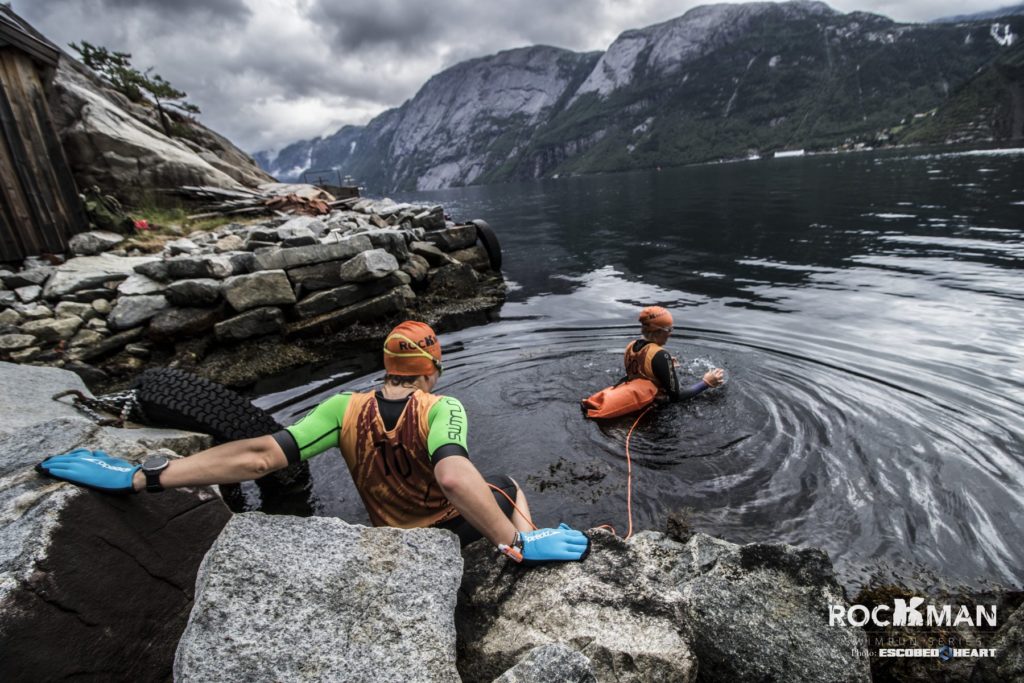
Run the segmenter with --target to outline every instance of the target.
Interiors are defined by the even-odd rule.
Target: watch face
[[[159,471],[167,467],[169,461],[167,457],[160,455],[148,457],[143,463],[141,468],[145,471]]]

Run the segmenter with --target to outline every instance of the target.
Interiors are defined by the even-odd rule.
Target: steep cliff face
[[[164,133],[155,107],[132,102],[108,86],[87,68],[66,55],[62,55],[51,89],[50,108],[77,185],[82,191],[95,185],[126,200],[152,192],[188,184],[209,185],[228,188],[251,187],[274,180],[247,155],[223,137],[195,122],[179,121],[181,136],[169,137]]]
[[[620,35],[605,53],[579,54],[548,47],[523,48],[459,64],[430,79],[412,100],[379,116],[362,129],[348,127],[325,139],[299,143],[281,152],[273,166],[277,172],[314,166],[336,167],[373,190],[426,189],[564,174],[614,171],[706,161],[792,147],[824,148],[850,141],[872,141],[879,132],[948,101],[951,93],[1024,34],[1024,17],[1004,18],[997,33],[988,21],[934,24],[899,24],[881,16],[859,12],[842,14],[819,2],[782,2],[700,6],[673,20]]]

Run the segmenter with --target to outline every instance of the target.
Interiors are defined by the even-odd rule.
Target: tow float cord
[[[625,453],[627,465],[627,503],[628,529],[624,540],[630,538],[633,533],[633,522],[631,492],[632,488],[632,471],[630,450],[629,446],[632,434],[639,422],[653,406],[653,404],[644,409],[635,420],[628,431],[625,443]],[[537,529],[528,515],[518,508],[507,492],[493,484],[487,483],[491,488],[504,496],[512,506],[530,525],[533,529]],[[603,524],[596,528],[608,528],[614,535],[618,535],[614,527],[609,524]]]

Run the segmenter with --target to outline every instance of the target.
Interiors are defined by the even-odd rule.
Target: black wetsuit
[[[702,380],[691,386],[681,390],[678,377],[670,354],[664,349],[655,354],[651,361],[651,369],[655,377],[656,382],[671,402],[689,399],[708,389],[709,385]],[[633,343],[632,350],[637,353],[650,342],[643,339],[638,339]]]

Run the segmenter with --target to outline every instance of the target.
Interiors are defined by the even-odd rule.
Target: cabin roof
[[[60,55],[60,50],[13,11],[10,6],[0,3],[0,48],[9,46],[17,49],[25,53],[38,62],[51,67],[56,66]]]

